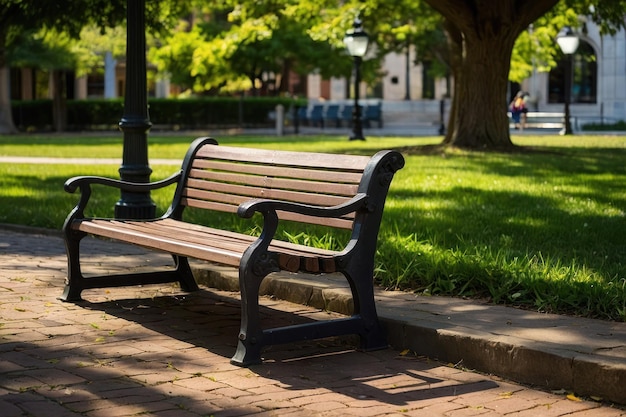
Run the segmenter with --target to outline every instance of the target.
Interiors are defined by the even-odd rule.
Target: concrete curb
[[[399,350],[407,349],[415,354],[450,363],[454,366],[491,374],[520,383],[530,384],[547,390],[563,390],[620,404],[626,403],[626,324],[537,313],[512,308],[443,297],[418,297],[413,294],[377,290],[376,299],[380,320],[387,330],[390,346]],[[316,276],[301,274],[277,273],[266,277],[261,288],[261,293],[285,300],[343,314],[352,314],[353,304],[349,288],[343,277],[335,275]],[[238,291],[239,287],[237,270],[233,269],[194,264],[193,269],[199,283],[216,289]]]

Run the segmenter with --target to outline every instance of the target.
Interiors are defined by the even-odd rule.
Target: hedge
[[[279,103],[287,109],[294,105],[306,105],[306,101],[275,97],[246,98],[226,97],[210,97],[208,98],[178,99],[148,99],[150,121],[155,126],[162,126],[166,128],[191,129],[213,127],[225,127],[238,126],[243,127],[270,126],[274,123],[269,117]],[[116,127],[123,115],[124,105],[123,99],[90,99],[86,100],[67,100],[68,130],[86,130]],[[52,125],[52,100],[47,100],[12,101],[13,119],[19,130],[49,130]]]
[[[626,131],[626,121],[621,120],[613,123],[592,123],[583,125],[582,128],[583,131]]]

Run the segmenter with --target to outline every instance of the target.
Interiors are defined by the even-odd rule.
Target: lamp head
[[[559,33],[556,38],[556,40],[563,53],[567,55],[573,54],[577,50],[579,43],[579,38],[573,30],[569,27],[564,27]]]
[[[349,54],[354,57],[362,57],[366,54],[369,42],[369,38],[367,34],[363,29],[361,20],[357,17],[356,17],[353,24],[353,29],[348,31],[344,37],[343,41]]]

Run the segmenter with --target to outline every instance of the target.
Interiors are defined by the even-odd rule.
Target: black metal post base
[[[156,205],[151,199],[149,195],[145,196],[141,195],[125,195],[115,204],[115,218],[120,219],[151,219],[156,217]]]
[[[148,163],[147,146],[147,132],[152,124],[146,118],[140,117],[135,119],[131,118],[123,118],[119,124],[120,128],[124,133],[123,162],[119,169],[120,177],[122,180],[136,183],[145,183],[149,182],[152,171]],[[119,219],[147,219],[155,217],[156,207],[150,196],[150,192],[136,192],[122,191],[120,200],[116,203],[115,210],[115,217]]]

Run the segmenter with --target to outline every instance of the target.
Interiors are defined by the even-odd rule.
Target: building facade
[[[622,30],[614,35],[601,35],[597,26],[589,21],[580,35],[580,44],[573,58],[571,69],[572,88],[570,110],[577,128],[586,123],[599,122],[611,123],[626,119],[626,31]],[[390,122],[407,120],[428,123],[440,120],[441,102],[452,95],[453,82],[448,79],[435,79],[429,76],[428,64],[414,65],[415,50],[410,49],[404,53],[389,54],[384,60],[382,71],[384,75],[377,86],[361,85],[359,92],[364,102],[371,101],[383,102],[384,120]],[[562,112],[564,107],[566,70],[570,69],[564,56],[558,66],[547,73],[536,71],[519,85],[512,84],[507,96],[502,102],[507,102],[520,89],[530,94],[529,102],[531,111],[546,112]],[[125,62],[116,60],[108,53],[104,58],[103,67],[88,76],[76,78],[70,72],[67,79],[68,98],[77,99],[122,97],[125,89]],[[299,90],[306,91],[306,97],[312,102],[322,101],[347,102],[353,97],[353,87],[346,78],[322,79],[318,74],[313,74],[298,82]],[[11,91],[13,99],[32,99],[49,97],[46,73],[30,69],[13,69],[11,73],[12,84]],[[167,97],[176,89],[166,80],[159,80],[155,77],[149,77],[149,95],[155,97]],[[149,72],[155,69],[148,67]]]
[[[622,30],[614,35],[601,35],[597,26],[589,21],[579,35],[580,41],[578,49],[572,58],[571,75],[571,111],[576,127],[589,123],[607,122],[612,123],[626,119],[626,31]],[[360,92],[365,101],[375,99],[382,100],[386,118],[406,120],[411,119],[424,122],[435,121],[438,117],[441,102],[452,94],[453,83],[445,79],[429,79],[427,66],[413,64],[413,50],[406,54],[389,54],[382,65],[384,76],[378,88],[362,86]],[[563,111],[565,98],[567,58],[562,56],[557,67],[548,72],[533,71],[532,75],[520,84],[512,84],[503,103],[508,103],[519,89],[530,93],[529,102],[531,111],[554,113]],[[316,75],[310,75],[308,85],[308,98],[312,101],[348,101],[351,95],[345,79],[322,80]]]
[[[572,115],[578,124],[603,121],[609,123],[626,119],[626,31],[623,30],[614,35],[601,35],[596,25],[587,22],[584,29],[579,35],[580,43],[577,50],[572,57],[571,76],[572,84],[570,94]],[[566,57],[563,57],[558,66],[547,73],[536,72],[521,84],[521,89],[530,93],[531,110],[551,112],[562,111],[565,99],[565,81],[568,68]]]

